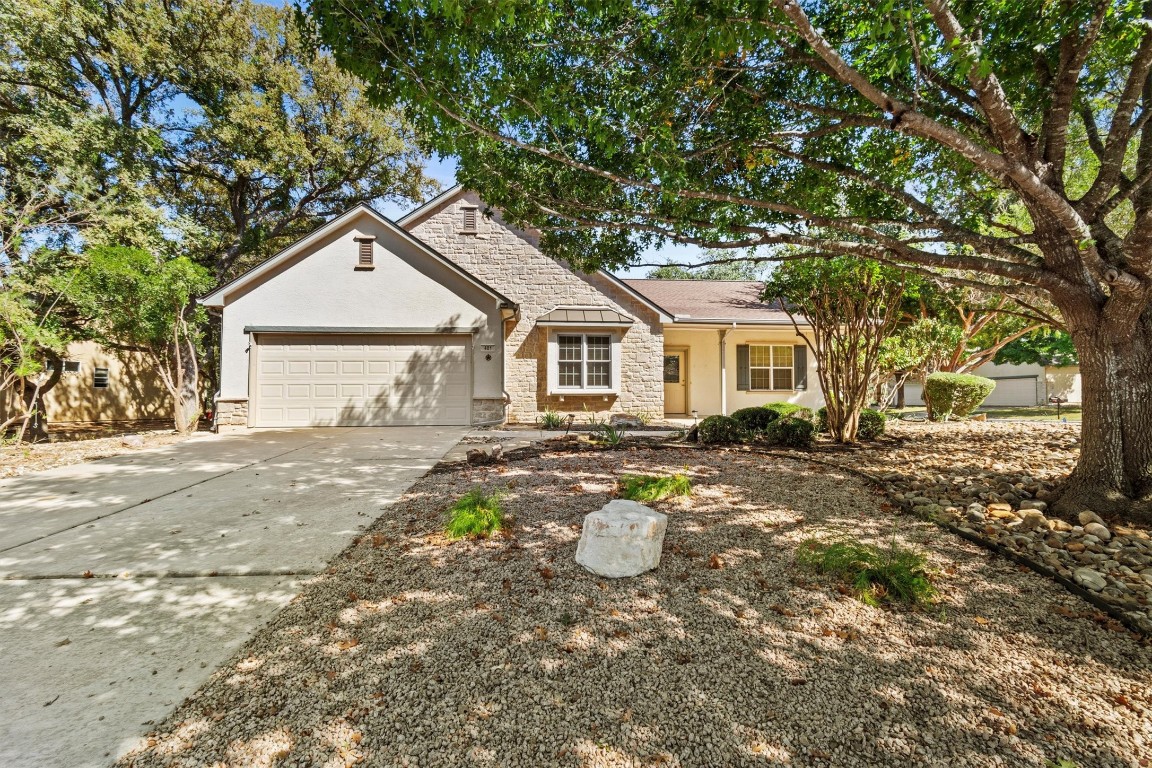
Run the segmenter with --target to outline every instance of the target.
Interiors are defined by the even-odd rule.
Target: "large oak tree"
[[[1059,308],[1080,354],[1084,396],[1082,453],[1058,508],[1072,513],[1086,507],[1152,519],[1152,128],[1152,8],[1130,0],[878,0],[866,6],[851,0],[787,0],[635,3],[624,0],[500,3],[466,0],[313,0],[309,5],[338,61],[371,83],[379,99],[406,103],[423,134],[460,160],[460,179],[517,220],[545,230],[544,247],[583,266],[621,266],[656,241],[673,240],[717,247],[789,245],[811,255],[848,255],[938,273],[994,291],[1048,299]]]

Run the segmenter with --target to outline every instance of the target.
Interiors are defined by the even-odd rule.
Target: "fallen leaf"
[[[709,559],[708,568],[718,570],[723,568],[723,563],[721,559],[714,553]]]
[[[86,579],[90,579],[95,577],[92,571],[88,570],[87,570],[82,574],[82,578]]]
[[[974,622],[982,626],[986,626],[990,623],[988,619],[981,616],[976,616],[972,618]]]
[[[537,640],[544,641],[548,639],[548,630],[544,627],[538,626],[534,628],[534,633]]]
[[[773,612],[786,617],[796,617],[796,613],[785,607],[778,604],[773,604],[770,608]]]
[[[341,650],[346,650],[350,649],[359,645],[359,640],[355,638],[351,638],[351,639],[340,641],[337,646]]]

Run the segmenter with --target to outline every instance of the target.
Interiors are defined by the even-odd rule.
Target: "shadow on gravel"
[[[122,759],[119,766],[280,765],[467,766],[1045,766],[1047,760],[1071,759],[1083,766],[1131,766],[1152,755],[1149,732],[1152,653],[1127,634],[1112,632],[1072,612],[1085,607],[1057,587],[914,519],[892,517],[863,485],[826,467],[762,457],[644,450],[533,457],[522,462],[426,477],[157,730],[147,747]],[[693,475],[694,497],[657,504],[671,518],[660,569],[633,579],[604,580],[587,573],[572,560],[583,515],[605,504],[620,473],[679,471]],[[924,548],[938,571],[943,601],[925,610],[869,608],[794,563],[795,546],[806,537],[845,534]],[[445,511],[458,496],[475,485],[502,492],[504,508],[515,517],[508,536],[490,541],[448,543],[439,534]]]

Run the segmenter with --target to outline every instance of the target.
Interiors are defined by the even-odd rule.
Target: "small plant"
[[[769,424],[764,434],[765,439],[771,444],[784,447],[804,449],[812,447],[816,428],[811,421],[796,417],[787,417],[776,420]]]
[[[598,416],[596,412],[592,411],[588,408],[587,404],[583,404],[582,408],[588,421],[589,426],[595,429],[608,423],[605,418]]]
[[[882,548],[846,538],[831,542],[823,542],[812,539],[802,542],[797,553],[797,562],[818,572],[836,576],[852,584],[862,602],[875,606],[887,600],[895,599],[915,604],[930,603],[938,593],[929,578],[926,558],[921,554],[899,547]]]
[[[486,494],[482,488],[474,488],[458,500],[451,509],[449,521],[445,529],[446,535],[453,540],[467,537],[487,538],[500,531],[504,517],[499,501],[499,493]]]
[[[536,420],[541,429],[546,430],[557,430],[563,428],[567,422],[567,416],[551,409],[547,409],[538,416]]]
[[[973,375],[940,372],[929,375],[925,381],[923,396],[933,420],[946,421],[953,416],[962,417],[967,415],[981,404],[992,392],[996,385],[993,380]]]
[[[618,447],[624,442],[626,435],[626,429],[607,423],[602,422],[594,426],[592,440],[601,445],[612,448]]]
[[[879,411],[868,409],[863,409],[859,415],[858,428],[857,434],[860,439],[869,440],[875,440],[885,433],[887,421],[887,416]]]
[[[620,494],[621,498],[642,502],[656,502],[674,496],[687,496],[691,494],[691,484],[689,478],[681,473],[671,476],[659,476],[625,475],[619,481]]]
[[[780,418],[780,413],[775,409],[757,406],[735,410],[732,414],[732,418],[736,420],[747,433],[756,434],[764,431],[770,423]]]
[[[813,413],[811,409],[800,405],[789,403],[780,402],[767,404],[763,408],[776,413],[780,419],[791,417],[812,421],[813,417]]]
[[[706,418],[700,422],[697,429],[699,441],[704,444],[715,444],[739,442],[746,438],[746,433],[738,421],[731,417],[719,415],[714,415]]]
[[[656,419],[653,414],[647,411],[641,411],[634,414],[632,417],[643,426],[647,426]]]

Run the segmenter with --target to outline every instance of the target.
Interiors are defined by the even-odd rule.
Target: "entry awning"
[[[611,308],[594,308],[557,308],[545,314],[537,319],[536,324],[540,326],[629,326],[634,323],[634,319]]]

